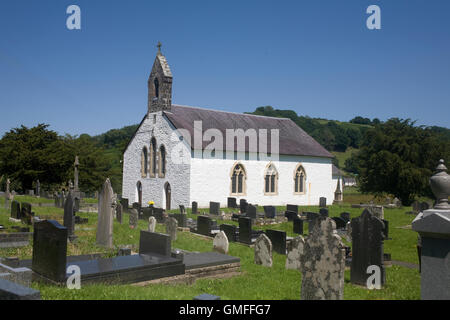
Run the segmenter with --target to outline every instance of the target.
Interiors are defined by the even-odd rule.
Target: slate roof
[[[223,136],[223,142],[224,146],[222,150],[231,151],[244,151],[242,150],[226,150],[226,129],[242,129],[245,131],[252,128],[258,133],[260,129],[267,129],[268,150],[270,151],[270,129],[279,129],[279,154],[286,155],[296,155],[333,158],[333,155],[329,152],[290,119],[286,118],[279,118],[237,113],[195,107],[176,105],[172,105],[170,111],[167,110],[163,112],[170,122],[178,129],[186,129],[190,134],[192,140],[189,145],[193,146],[194,128],[194,121],[202,121],[202,130],[204,133],[207,129],[214,128],[220,130]],[[203,148],[210,144],[212,141],[203,141]],[[248,143],[246,143],[245,151],[248,151]],[[237,149],[236,145],[233,149]]]
[[[342,173],[333,163],[332,168],[332,175],[335,176],[341,176],[342,174]]]

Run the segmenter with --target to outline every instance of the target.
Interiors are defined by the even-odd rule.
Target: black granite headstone
[[[239,225],[239,242],[241,242],[247,244],[251,244],[252,242],[252,219],[247,217],[239,217],[238,221]]]
[[[273,206],[263,206],[266,219],[267,218],[271,218],[271,219],[275,218],[276,214],[276,208]]]
[[[350,213],[346,212],[342,212],[340,215],[340,217],[344,219],[347,222],[349,222],[351,218],[351,217]]]
[[[129,202],[127,198],[121,198],[120,201],[124,213],[127,212],[128,212],[129,208]]]
[[[347,222],[341,217],[332,217],[331,219],[335,221],[336,226],[336,230],[341,229],[345,229],[347,224]]]
[[[40,292],[31,288],[23,286],[14,282],[0,278],[0,300],[40,300]]]
[[[326,197],[320,197],[319,200],[319,207],[326,207]]]
[[[142,207],[141,210],[141,215],[139,217],[143,220],[148,221],[149,217],[153,215],[153,207],[151,206],[149,207]]]
[[[298,214],[298,205],[295,205],[287,204],[286,209],[286,211],[294,212]]]
[[[197,231],[198,233],[204,235],[209,236],[211,235],[211,231],[213,226],[213,222],[211,218],[204,216],[198,216],[197,219]]]
[[[303,235],[303,220],[299,218],[294,218],[293,221],[293,232],[297,234]]]
[[[240,209],[240,213],[243,214],[247,212],[247,208],[248,204],[246,200],[244,199],[240,199],[240,206],[239,204]]]
[[[252,218],[252,219],[256,219],[257,217],[257,210],[256,206],[252,205],[253,204],[249,204],[247,205],[246,216]]]
[[[384,224],[383,235],[384,233],[384,240],[388,240],[389,238],[389,221],[388,221],[384,219],[382,219],[382,220]]]
[[[15,200],[14,199],[11,203],[11,217],[15,219],[21,219],[21,207],[19,202]]]
[[[165,210],[161,208],[159,208],[153,207],[152,212],[152,216],[154,216],[158,223],[164,223],[165,219],[164,214],[165,214]]]
[[[134,202],[132,205],[132,208],[137,210],[139,214],[141,211],[141,207],[139,203],[138,202]]]
[[[285,211],[285,217],[289,220],[287,221],[292,221],[298,217],[298,214],[296,212],[292,211]]]
[[[183,227],[183,228],[187,227],[187,215],[185,214],[180,213],[178,214],[170,214],[169,216],[174,218],[176,219],[178,223],[178,227]]]
[[[384,285],[386,278],[385,269],[383,261],[383,249],[384,231],[385,227],[383,222],[365,209],[360,217],[351,219],[352,237],[352,257],[350,277],[351,284],[353,283],[366,286],[367,280],[370,275],[367,272],[367,267],[374,265],[379,266],[381,273],[381,285]]]
[[[68,230],[64,227],[54,220],[46,220],[34,223],[32,262],[32,271],[44,277],[57,282],[62,282],[66,279],[67,246]]]
[[[274,251],[280,254],[286,254],[286,232],[284,231],[275,230],[267,229],[265,232],[269,239],[271,240],[273,248]]]
[[[171,255],[171,239],[169,235],[142,230],[140,231],[139,254],[150,254],[154,253],[170,257]]]
[[[219,229],[225,233],[227,237],[229,242],[236,242],[237,240],[238,233],[237,228],[235,225],[225,224],[221,224]]]
[[[237,205],[236,198],[232,197],[228,197],[227,200],[227,207],[230,208],[235,208],[239,207]]]
[[[192,214],[198,214],[198,203],[195,201],[193,201],[192,204]]]
[[[209,211],[210,214],[215,215],[219,215],[220,205],[220,203],[216,202],[210,202]]]
[[[184,205],[179,205],[180,214],[186,214],[186,210]]]
[[[319,213],[321,217],[325,218],[329,216],[329,210],[326,208],[320,208]]]

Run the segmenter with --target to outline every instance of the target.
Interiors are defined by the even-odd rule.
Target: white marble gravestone
[[[220,231],[215,237],[213,241],[213,250],[223,254],[228,254],[229,246],[228,238],[227,237],[224,231]]]

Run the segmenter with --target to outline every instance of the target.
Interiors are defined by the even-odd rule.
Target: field
[[[198,280],[194,285],[168,285],[154,284],[143,287],[128,285],[85,285],[79,290],[75,290],[34,283],[33,288],[40,290],[42,298],[54,300],[65,299],[160,299],[169,300],[186,299],[190,300],[195,296],[202,293],[208,293],[220,296],[222,300],[234,299],[257,300],[261,299],[276,300],[295,300],[300,299],[301,274],[298,270],[285,270],[286,256],[274,253],[273,258],[273,267],[269,268],[254,264],[253,260],[254,256],[253,249],[237,243],[230,243],[229,255],[240,257],[242,275],[231,278],[210,280],[206,279]],[[395,265],[386,268],[387,282],[382,290],[372,290],[350,284],[350,273],[348,269],[345,274],[345,283],[344,298],[349,300],[398,299],[420,299],[420,275],[418,270]],[[417,234],[408,227],[415,216],[404,214],[412,208],[405,207],[400,209],[385,209],[385,219],[389,220],[391,240],[385,241],[385,252],[391,253],[393,260],[418,264],[416,248]],[[68,255],[74,255],[92,253],[101,253],[105,256],[113,256],[117,250],[109,250],[96,246],[95,241],[97,218],[95,213],[78,213],[79,216],[89,218],[89,224],[76,225],[75,233],[78,237],[77,243],[68,245]],[[139,240],[139,229],[147,230],[147,221],[139,220],[138,229],[129,229],[128,224],[128,215],[124,215],[123,224],[114,222],[114,245],[118,248],[129,244],[137,252]],[[212,239],[207,239],[188,232],[179,232],[177,240],[172,244],[172,248],[203,252],[212,250]],[[57,220],[62,224],[63,210],[58,208],[33,206],[33,211],[42,218],[49,218]],[[22,259],[31,258],[32,244],[26,247],[11,249],[0,249],[0,256],[16,256]],[[350,207],[350,203],[330,206],[330,216],[337,216],[344,211],[350,212],[352,217],[359,216],[363,210]],[[276,225],[260,227],[254,226],[255,230],[269,228],[286,231],[289,236],[294,236],[292,229],[292,221]],[[0,198],[0,223],[6,226],[11,224],[8,219],[10,211],[4,209],[3,198]],[[318,207],[301,207],[300,210],[318,211]],[[164,225],[158,223],[156,232],[165,232]],[[18,201],[29,200],[36,200],[17,196]],[[196,218],[187,208],[189,218]],[[217,220],[218,224],[235,222]],[[284,206],[276,209],[285,210]],[[225,207],[222,211],[230,211]]]

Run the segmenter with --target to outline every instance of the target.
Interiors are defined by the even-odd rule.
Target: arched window
[[[273,164],[269,164],[266,169],[264,177],[265,181],[265,186],[264,190],[265,194],[277,194],[278,188],[278,173],[274,165]]]
[[[158,98],[159,96],[159,83],[158,78],[155,77],[154,82],[155,97]]]
[[[164,146],[162,145],[161,145],[159,153],[159,175],[160,177],[164,177],[166,172],[166,151]]]
[[[245,170],[242,164],[236,164],[233,168],[231,174],[231,195],[245,195],[246,191],[246,184],[245,186],[246,175]]]
[[[156,140],[154,137],[151,139],[150,150],[150,176],[155,178],[157,165],[156,160],[156,155],[157,151],[156,144]]]
[[[148,173],[148,154],[147,147],[145,147],[142,149],[141,156],[141,176],[144,178],[146,178]]]
[[[294,189],[294,193],[300,194],[304,194],[306,191],[306,176],[304,168],[300,165],[298,165],[295,171],[294,176],[294,185],[295,183]]]

